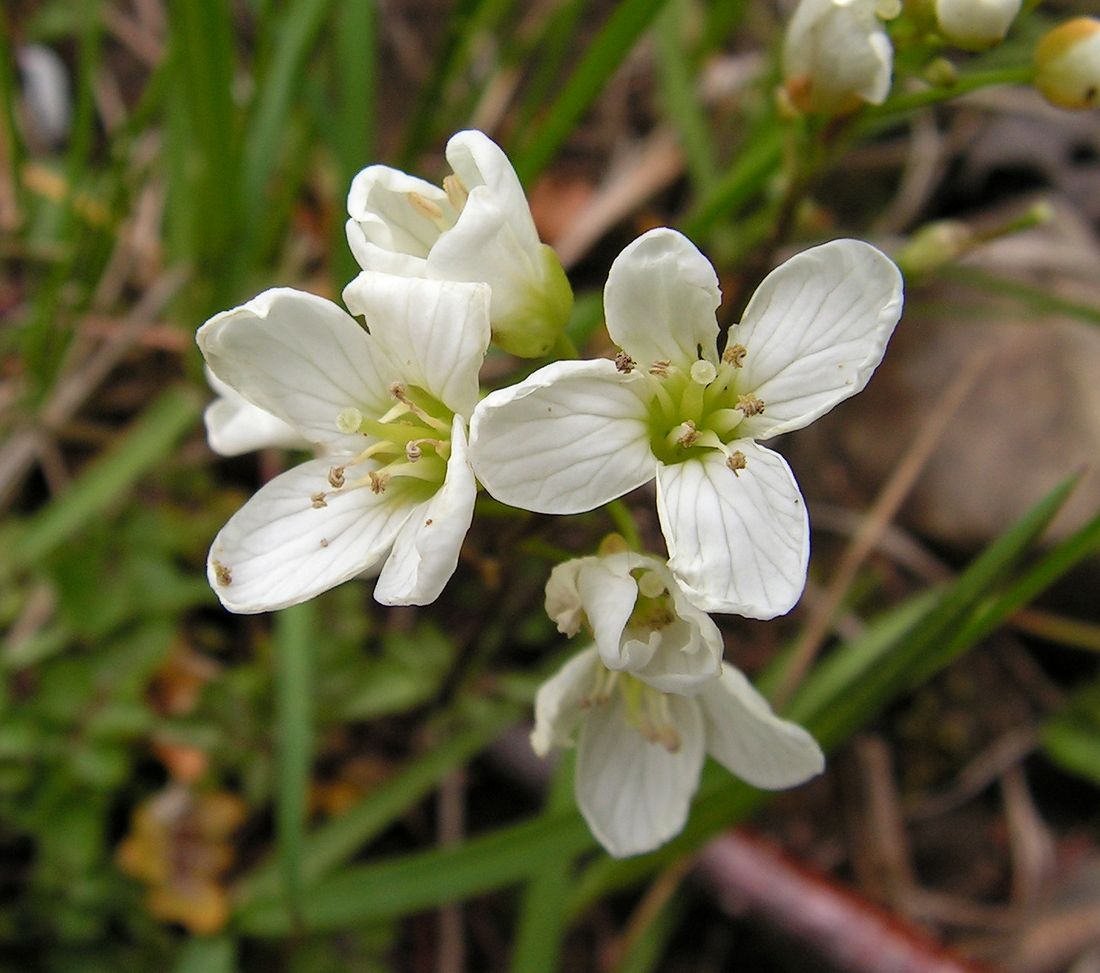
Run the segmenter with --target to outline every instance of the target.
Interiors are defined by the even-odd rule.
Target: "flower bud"
[[[974,232],[964,223],[954,220],[943,220],[927,224],[919,229],[895,255],[895,260],[907,278],[920,276],[933,272],[954,261],[974,245]]]
[[[977,51],[992,47],[1003,39],[1021,7],[1021,0],[936,0],[935,13],[940,32],[951,43],[966,50]]]
[[[837,115],[852,111],[862,102],[881,105],[889,92],[892,68],[893,48],[882,26],[882,17],[897,13],[893,4],[882,6],[873,0],[801,0],[788,26],[783,52],[784,99],[800,112],[819,111]]]
[[[1074,109],[1090,108],[1100,106],[1100,20],[1090,17],[1078,17],[1064,23],[1049,32],[1041,39],[1035,54],[1036,75],[1035,83],[1041,93],[1049,102],[1060,107]]]

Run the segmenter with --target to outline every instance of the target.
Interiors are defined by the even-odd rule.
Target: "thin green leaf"
[[[348,861],[371,840],[430,793],[445,775],[483,749],[506,725],[518,716],[518,707],[505,703],[481,717],[476,724],[464,729],[412,762],[400,773],[373,791],[359,803],[304,838],[302,857],[302,881],[308,887]],[[265,863],[243,882],[238,892],[238,909],[242,911],[254,900],[276,896],[279,888],[279,874],[275,863]]]
[[[137,479],[166,458],[175,448],[179,439],[192,427],[200,411],[200,401],[194,390],[176,386],[162,394],[126,432],[115,445],[104,453],[77,478],[67,490],[24,524],[4,532],[7,566],[16,569],[30,566],[68,540],[92,519],[103,514],[132,488]]]
[[[312,706],[312,664],[317,617],[316,604],[309,602],[281,611],[276,617],[274,649],[278,768],[276,799],[277,846],[288,906],[297,928],[301,928],[303,881],[303,852],[313,744]]]
[[[529,184],[544,168],[561,146],[634,46],[641,33],[648,27],[667,0],[623,0],[611,14],[550,107],[541,123],[537,124],[513,156],[515,168],[522,182]]]

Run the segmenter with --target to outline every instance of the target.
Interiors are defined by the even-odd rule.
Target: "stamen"
[[[328,481],[334,490],[341,489],[345,483],[345,466],[336,466],[331,468],[328,473]]]
[[[748,417],[764,413],[765,403],[752,393],[739,395],[736,408]]]
[[[390,477],[386,474],[382,474],[372,471],[368,475],[371,491],[376,494],[380,494],[384,492]]]
[[[727,436],[745,419],[745,414],[738,409],[719,409],[708,414],[706,422],[707,426],[721,436]]]
[[[747,460],[744,453],[740,450],[736,450],[729,454],[726,461],[726,466],[737,476],[739,476],[739,471],[747,468]]]
[[[314,509],[319,509],[327,506],[326,495],[323,491],[311,495],[311,504]]]
[[[745,346],[738,344],[734,344],[727,347],[724,352],[722,358],[723,362],[737,368],[743,367],[744,360],[747,353]]]
[[[405,451],[406,458],[410,463],[418,461],[422,455],[422,451],[418,441],[413,440],[406,444]]]
[[[636,364],[634,360],[623,351],[619,351],[614,359],[615,365],[618,371],[624,373],[629,373],[635,368]]]
[[[444,178],[442,184],[450,202],[456,210],[461,210],[464,206],[468,198],[469,193],[465,185],[457,174],[453,173]]]
[[[353,434],[359,431],[359,427],[363,420],[363,416],[360,410],[354,407],[348,407],[340,412],[336,418],[336,426],[341,433],[348,434]]]
[[[649,373],[657,377],[666,377],[669,371],[670,361],[668,360],[660,360],[652,363],[649,369]]]
[[[435,221],[440,221],[443,217],[443,211],[437,204],[414,191],[408,191],[407,197],[413,208],[430,220]]]
[[[700,435],[695,423],[691,419],[679,424],[666,435],[666,442],[671,446],[678,446],[684,448],[689,448],[697,443]]]

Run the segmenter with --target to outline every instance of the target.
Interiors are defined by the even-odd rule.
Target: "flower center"
[[[614,672],[600,665],[597,669],[593,690],[582,702],[582,706],[607,705],[616,693],[623,700],[623,714],[626,722],[651,742],[661,745],[670,753],[676,753],[681,745],[681,738],[672,715],[667,695],[624,672]]]
[[[429,497],[443,484],[451,448],[450,438],[453,414],[445,405],[418,387],[395,383],[388,389],[396,404],[377,418],[366,417],[355,406],[344,409],[336,416],[336,426],[343,434],[362,434],[369,443],[358,455],[330,469],[328,479],[333,491],[367,485],[375,494],[395,490],[412,490]],[[350,480],[346,474],[347,469],[368,460],[378,464],[362,477]],[[313,497],[315,507],[323,505],[325,497],[324,492]]]
[[[765,404],[753,394],[739,390],[738,381],[746,354],[744,346],[730,345],[717,366],[704,359],[695,360],[687,370],[666,361],[656,362],[650,367],[648,377],[652,393],[648,411],[651,446],[658,459],[669,465],[702,455],[707,450],[717,450],[725,454],[727,466],[736,474],[746,466],[744,453],[729,448],[728,444],[739,437],[739,427],[744,419],[764,412]]]
[[[648,633],[662,629],[673,623],[676,618],[671,596],[663,580],[657,572],[643,568],[636,568],[631,573],[637,582],[638,592],[634,608],[626,624],[626,631],[639,634],[643,642],[648,638]]]

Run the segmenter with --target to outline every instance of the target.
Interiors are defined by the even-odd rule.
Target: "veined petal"
[[[223,456],[235,456],[258,449],[275,448],[307,448],[309,444],[301,435],[284,421],[247,401],[234,390],[216,377],[207,366],[206,378],[218,397],[205,408],[204,417],[208,443],[213,451]]]
[[[513,167],[503,150],[485,134],[476,130],[467,130],[455,134],[448,142],[445,153],[448,162],[473,199],[476,188],[484,186],[497,204],[504,219],[508,224],[516,244],[524,250],[529,260],[536,261],[540,243],[525,194]],[[465,208],[459,219],[460,223],[466,216]]]
[[[657,465],[657,510],[669,552],[669,566],[691,601],[704,611],[733,613],[766,620],[791,610],[804,588],[809,549],[809,531],[805,505],[790,469],[781,456],[749,440],[732,441],[730,447],[743,453],[747,464],[736,474],[726,466],[721,454],[715,451],[675,465]]]
[[[492,496],[505,503],[537,512],[565,514],[590,510],[643,484],[653,477],[655,461],[649,444],[646,407],[633,376],[620,374],[612,361],[562,361],[543,367],[515,386],[493,392],[476,407],[471,423],[471,454],[475,473]]]
[[[358,449],[361,437],[343,435],[337,430],[336,417],[351,405],[365,412],[379,413],[388,408],[387,381],[369,338],[355,320],[334,303],[304,292],[284,288],[268,290],[244,305],[211,318],[198,330],[196,340],[213,373],[247,400],[288,423],[310,441],[350,452]]]
[[[378,266],[373,258],[377,255],[361,245],[372,244],[380,250],[419,259],[425,258],[443,230],[454,224],[458,214],[443,190],[423,180],[386,166],[372,165],[360,171],[352,181],[347,202],[350,219],[348,230],[349,245],[363,269],[387,271],[391,268]]]
[[[762,414],[746,418],[737,432],[750,438],[766,438],[804,426],[863,388],[881,360],[902,308],[902,278],[896,265],[875,247],[857,240],[838,240],[799,253],[771,272],[752,296],[741,324],[730,330],[729,341],[748,349],[738,376],[738,388],[756,395],[766,406]]]
[[[365,488],[330,491],[328,479],[331,461],[320,459],[306,462],[266,483],[224,526],[212,544],[208,562],[209,582],[227,609],[247,614],[280,609],[307,600],[365,571],[388,551],[411,510],[388,493],[379,495]],[[323,493],[323,502],[315,503],[314,498]]]
[[[464,420],[456,415],[452,423],[451,451],[444,483],[430,500],[414,508],[394,541],[392,551],[385,562],[375,590],[375,599],[385,605],[426,605],[437,598],[455,570],[463,542],[472,520],[476,493],[476,482],[468,461]]]
[[[478,375],[489,341],[489,288],[483,284],[406,278],[364,271],[344,289],[344,299],[351,311],[365,316],[371,338],[397,367],[397,373],[389,377],[420,387],[440,400],[454,413],[469,417],[478,400]]]
[[[707,752],[734,774],[756,787],[770,789],[792,787],[821,772],[824,767],[824,757],[816,741],[800,726],[775,715],[768,704],[737,669],[724,663],[721,677],[709,684],[697,698],[701,706],[705,722]]]
[[[553,676],[541,685],[535,699],[535,724],[530,737],[532,748],[538,756],[544,757],[553,749],[571,746],[573,731],[584,710],[582,704],[594,687],[597,667],[599,663],[597,653],[594,647],[582,651],[573,657]]]
[[[720,673],[724,648],[724,642],[721,633],[709,615],[692,604],[670,571],[662,565],[677,619],[659,632],[660,642],[644,670],[635,673],[636,677],[663,692],[694,696]]]
[[[680,748],[672,753],[659,743],[649,742],[628,720],[621,694],[615,693],[606,704],[591,706],[582,725],[578,745],[575,784],[577,804],[595,836],[613,857],[624,857],[649,852],[680,832],[686,821],[704,757],[704,728],[698,705],[692,700],[676,696],[668,696],[671,712],[680,740]]]
[[[611,338],[645,370],[656,361],[665,360],[687,368],[700,357],[717,364],[716,345],[718,330],[715,314],[721,300],[718,281],[713,267],[703,254],[683,235],[669,228],[657,228],[642,235],[626,247],[612,263],[604,293],[604,302],[607,327]]]

